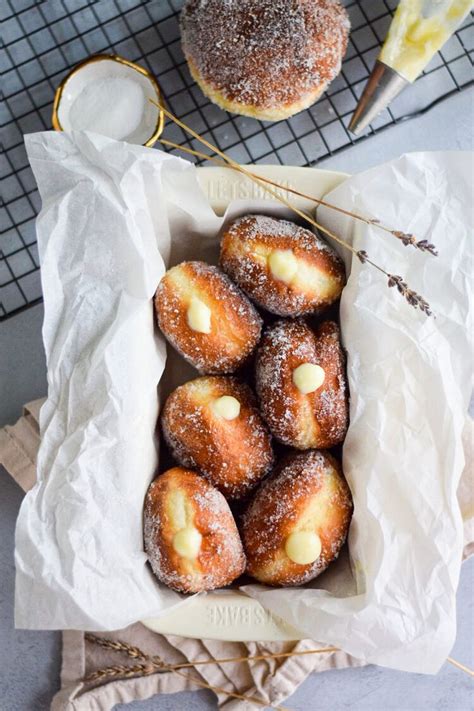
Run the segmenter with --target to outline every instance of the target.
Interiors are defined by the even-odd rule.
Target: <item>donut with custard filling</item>
[[[340,343],[338,326],[332,321],[323,322],[314,332],[302,319],[278,321],[265,332],[256,355],[256,388],[262,415],[274,437],[283,443],[298,449],[329,448],[341,443],[346,435],[348,424],[348,402],[345,372],[345,359]]]
[[[261,319],[253,305],[229,278],[217,267],[198,261],[186,261],[168,270],[160,282],[155,295],[155,308],[160,329],[171,344],[195,367],[202,373],[232,373],[244,363],[253,351],[259,339],[261,330]]]
[[[232,221],[224,231],[221,237],[220,266],[241,289],[257,304],[276,315],[293,317],[318,312],[336,301],[340,296],[345,283],[345,272],[343,263],[334,250],[314,233],[289,221],[263,215],[248,215]]]
[[[157,477],[151,484],[146,495],[144,513],[144,544],[153,572],[159,580],[174,590],[186,593],[195,593],[210,590],[228,585],[243,573],[245,566],[245,558],[240,538],[233,516],[223,495],[206,480],[193,471],[176,466]]]
[[[255,397],[248,386],[231,376],[204,376],[188,382],[174,390],[169,396],[164,406],[161,418],[162,431],[172,453],[181,465],[198,470],[229,499],[238,499],[246,496],[271,469],[273,458],[270,435],[257,408]]]
[[[246,572],[263,584],[275,586],[295,586],[305,584],[323,572],[338,555],[346,539],[353,509],[351,493],[337,461],[327,453],[315,450],[291,454],[260,487],[243,517],[241,531],[247,562]]]

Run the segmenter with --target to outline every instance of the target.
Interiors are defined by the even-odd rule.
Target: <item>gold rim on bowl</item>
[[[53,128],[57,131],[63,131],[58,114],[59,107],[63,92],[68,81],[76,74],[87,65],[96,62],[106,60],[113,61],[131,68],[143,75],[149,80],[156,92],[159,103],[162,103],[162,94],[159,86],[154,76],[148,70],[137,64],[117,55],[112,55],[101,53],[90,57],[75,65],[58,86],[55,93],[53,105],[52,122]],[[157,140],[163,131],[164,125],[164,116],[163,111],[159,108],[158,119],[153,133],[142,146],[151,147]]]

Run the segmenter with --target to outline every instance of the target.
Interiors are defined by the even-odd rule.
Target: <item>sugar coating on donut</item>
[[[242,573],[245,566],[245,559],[241,542],[232,514],[224,497],[204,479],[194,472],[176,467],[155,478],[150,486],[146,496],[144,514],[144,538],[145,548],[153,571],[160,581],[173,589],[184,592],[196,592],[214,589],[228,584]],[[198,532],[200,539],[197,555],[188,557],[179,554],[180,545],[173,544],[176,534],[185,529]]]
[[[346,538],[352,513],[352,497],[339,465],[329,454],[315,450],[290,455],[260,487],[242,519],[242,535],[247,558],[247,572],[266,584],[275,585],[299,585],[308,582],[324,571],[331,562],[336,559]],[[320,539],[321,551],[317,558],[311,562],[303,564],[296,563],[288,556],[285,545],[296,532],[314,533]]]
[[[179,387],[170,394],[164,406],[161,418],[161,427],[166,441],[177,461],[184,466],[198,470],[229,499],[237,499],[247,495],[269,471],[273,463],[273,456],[270,434],[259,413],[254,395],[248,386],[231,376],[207,376],[190,381]],[[224,398],[235,399],[239,405],[236,417],[223,417],[216,405]]]
[[[273,313],[282,316],[296,316],[315,312],[332,303],[340,296],[345,282],[344,265],[334,250],[316,234],[292,222],[263,215],[247,215],[231,222],[222,234],[220,260],[221,267],[253,301]],[[285,269],[285,254],[288,263]]]
[[[346,50],[350,25],[347,13],[338,0],[187,0],[181,15],[182,46],[192,74],[210,98],[224,108],[273,120],[295,113],[313,103],[340,71],[342,59]]]
[[[160,329],[176,350],[201,372],[214,373],[233,372],[248,358],[259,339],[262,321],[255,308],[235,284],[217,267],[198,261],[187,261],[168,270],[158,286],[155,297],[155,308]]]
[[[274,436],[285,444],[301,449],[331,447],[343,441],[348,424],[347,388],[343,354],[339,339],[339,330],[335,322],[323,322],[314,333],[302,319],[279,321],[266,331],[257,352],[256,365],[256,387],[262,414]],[[294,381],[294,370],[305,363],[313,363],[320,366],[324,372],[324,380],[319,388],[306,394],[301,392]]]

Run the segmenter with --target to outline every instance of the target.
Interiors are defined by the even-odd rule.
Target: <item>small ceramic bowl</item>
[[[58,131],[87,130],[94,131],[94,127],[81,115],[81,97],[84,97],[84,90],[94,82],[120,79],[134,82],[134,87],[128,83],[134,97],[139,96],[143,104],[143,112],[138,125],[134,125],[132,131],[127,135],[113,137],[133,144],[152,146],[161,134],[164,126],[164,116],[162,111],[147,99],[152,99],[158,103],[162,102],[161,91],[154,77],[144,68],[124,58],[115,55],[97,54],[85,60],[74,67],[57,88],[54,99],[52,120],[53,128]],[[80,125],[75,125],[78,114],[80,118]],[[97,132],[106,133],[105,129]]]

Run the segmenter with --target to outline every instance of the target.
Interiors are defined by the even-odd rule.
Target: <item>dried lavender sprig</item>
[[[268,187],[266,179],[256,175],[239,164],[201,136],[161,105],[150,98],[151,103],[155,104],[167,117],[197,140],[222,158],[228,166],[245,175],[258,184],[262,186],[265,191],[284,204],[296,214],[330,237],[357,256],[362,263],[368,263],[387,277],[389,286],[397,286],[398,291],[404,296],[408,304],[423,311],[428,317],[432,313],[427,301],[414,291],[409,288],[405,281],[400,277],[389,274],[386,270],[371,260],[365,250],[357,250],[338,236],[317,222],[304,212],[294,206],[291,202]],[[204,156],[209,160],[213,160],[212,156]],[[183,148],[176,145],[175,148]]]
[[[438,256],[438,252],[434,244],[425,239],[423,240],[417,241],[413,234],[404,232],[397,230],[389,230],[389,228],[379,225],[380,229],[387,230],[394,236],[398,239],[406,246],[410,245],[419,250],[431,253],[434,256]]]
[[[432,315],[432,312],[429,303],[420,295],[416,292],[410,289],[401,276],[389,274],[388,277],[388,287],[396,287],[397,291],[402,294],[408,303],[415,308],[418,308],[428,316]]]
[[[434,256],[438,256],[438,252],[434,244],[425,239],[418,241],[412,233],[408,233],[398,230],[392,229],[382,224],[380,220],[366,217],[358,213],[350,211],[338,206],[332,204],[322,199],[308,195],[288,186],[285,186],[285,191],[296,195],[310,201],[351,217],[368,225],[374,226],[400,240],[404,246],[411,246],[418,250],[428,252]],[[219,165],[229,165],[226,161],[220,160],[196,150],[181,146],[165,139],[159,140],[163,144],[190,154],[205,160],[209,160]],[[264,178],[248,171],[249,174],[258,179],[263,180],[269,184],[279,188],[282,186],[268,178]]]
[[[433,315],[429,304],[423,297],[413,290],[411,290],[401,276],[389,274],[383,270],[371,261],[368,254],[365,250],[358,250],[357,255],[362,264],[368,263],[380,270],[384,272],[388,279],[388,287],[396,287],[398,292],[403,295],[407,302],[412,306],[419,309],[428,316]]]
[[[361,250],[357,251],[357,256],[363,265],[369,261],[369,257],[368,253],[364,250]]]

